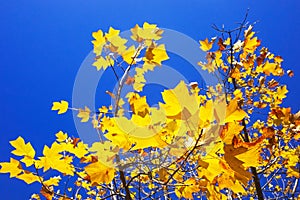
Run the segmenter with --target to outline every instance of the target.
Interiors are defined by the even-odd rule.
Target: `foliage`
[[[0,172],[22,180],[28,184],[39,182],[41,186],[40,194],[33,194],[31,199],[40,199],[42,195],[47,199],[115,199],[120,197],[126,199],[167,198],[205,198],[209,199],[250,198],[299,198],[298,182],[299,176],[299,137],[300,113],[292,114],[291,108],[280,106],[288,93],[287,86],[280,84],[278,77],[285,75],[281,65],[283,59],[262,46],[251,25],[245,28],[246,23],[233,30],[216,29],[222,36],[200,41],[200,48],[207,53],[207,62],[198,62],[199,66],[221,80],[219,85],[199,88],[197,82],[189,83],[180,82],[175,88],[166,90],[161,93],[163,101],[158,103],[157,107],[148,106],[147,97],[140,95],[146,82],[144,75],[153,69],[169,58],[164,44],[159,44],[163,31],[153,24],[144,23],[142,27],[137,25],[131,29],[131,38],[135,43],[131,46],[126,46],[127,40],[120,36],[120,31],[111,27],[106,34],[101,30],[93,33],[94,52],[96,56],[94,64],[97,70],[114,69],[126,64],[116,92],[107,92],[115,101],[114,105],[103,106],[96,112],[87,107],[83,108],[70,108],[68,101],[54,102],[52,109],[62,114],[70,110],[77,112],[82,123],[91,122],[91,126],[98,130],[100,141],[89,147],[77,138],[71,137],[60,130],[56,135],[56,140],[49,147],[45,145],[41,156],[37,157],[33,146],[20,137],[9,143],[16,149],[11,152],[18,158],[10,158],[10,162],[2,162]],[[125,99],[121,98],[121,91],[125,84],[133,86],[134,91],[127,94]],[[128,72],[134,68],[136,74],[131,77]],[[130,106],[130,110],[125,110],[123,105],[127,102]],[[287,76],[293,76],[293,71],[287,70]],[[238,33],[234,38],[233,33]]]

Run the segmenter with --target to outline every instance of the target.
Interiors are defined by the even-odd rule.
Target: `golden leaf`
[[[26,145],[23,138],[19,136],[16,140],[12,141],[10,141],[10,143],[14,148],[15,146],[15,150],[12,151],[13,154],[19,156],[24,156],[24,157],[21,161],[25,163],[27,167],[32,165],[34,161],[35,151],[29,141]]]
[[[15,177],[21,173],[23,171],[21,165],[19,161],[12,158],[10,158],[10,162],[1,162],[0,165],[1,166],[0,173],[10,173],[10,178]]]
[[[91,163],[91,164],[85,167],[85,170],[87,174],[88,174],[92,184],[94,184],[98,185],[103,183],[107,183],[108,184],[112,181],[114,177],[115,169],[111,167],[104,165],[100,162],[94,162],[96,163]]]
[[[98,30],[97,32],[94,32],[93,31],[92,36],[96,39],[91,42],[94,44],[94,52],[97,56],[101,55],[102,51],[102,49],[104,45],[106,42],[104,37],[103,34],[102,30]]]
[[[49,179],[45,181],[43,181],[43,184],[47,186],[58,186],[61,179],[61,177],[59,176],[55,176],[53,177],[52,177]]]
[[[200,48],[204,51],[209,51],[211,49],[216,38],[213,38],[209,43],[208,38],[204,39],[206,40],[202,40],[198,41],[200,42]]]
[[[34,182],[40,182],[40,179],[42,179],[42,177],[39,178],[39,177],[35,175],[31,172],[27,171],[23,171],[23,173],[17,176],[17,178],[24,181],[25,183],[30,184]]]
[[[84,111],[83,109],[79,109],[79,111],[77,115],[77,117],[81,118],[81,122],[87,122],[89,120],[91,111],[90,110],[86,105]]]
[[[65,140],[69,137],[68,136],[67,134],[62,132],[63,131],[60,131],[57,133],[56,134],[57,139],[56,140],[60,142],[62,142],[67,141]]]
[[[235,98],[229,102],[229,104],[226,109],[226,115],[224,123],[225,122],[230,122],[239,121],[248,116],[246,112],[239,108],[237,99]]]
[[[66,112],[68,109],[68,102],[63,100],[60,101],[62,102],[53,102],[53,106],[52,106],[51,110],[58,110],[58,114],[62,114]]]

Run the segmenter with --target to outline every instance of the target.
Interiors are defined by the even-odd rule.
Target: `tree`
[[[174,89],[167,89],[162,92],[162,101],[156,106],[150,106],[142,92],[146,82],[145,74],[162,66],[162,62],[169,59],[165,45],[159,43],[164,31],[153,24],[144,23],[142,27],[137,25],[131,29],[131,39],[135,42],[131,47],[127,46],[127,40],[120,36],[120,31],[111,27],[106,34],[100,30],[93,33],[93,41],[95,57],[94,65],[98,71],[111,68],[119,82],[115,92],[107,92],[115,102],[111,105],[104,105],[97,111],[93,111],[89,108],[72,108],[67,101],[54,102],[52,108],[62,114],[70,110],[75,111],[83,123],[89,122],[99,133],[99,140],[90,147],[78,138],[72,137],[61,131],[56,134],[56,140],[49,146],[45,145],[41,156],[36,156],[36,152],[30,142],[26,143],[21,136],[9,143],[15,148],[11,153],[18,158],[10,158],[10,162],[2,162],[0,172],[22,180],[28,184],[38,181],[41,185],[40,194],[33,194],[31,199],[39,199],[43,196],[47,199],[134,199],[181,198],[190,199],[194,198],[223,199],[243,198],[260,199],[299,198],[299,138],[300,112],[293,114],[290,108],[280,106],[288,91],[286,85],[280,84],[278,77],[285,75],[293,76],[291,69],[285,72],[281,66],[283,59],[271,53],[266,47],[262,47],[260,41],[255,35],[252,25],[248,25],[245,19],[236,29],[228,30],[212,26],[221,36],[200,41],[200,48],[206,52],[206,61],[197,64],[218,80],[219,84],[200,87],[198,82],[186,83],[182,80]],[[133,91],[127,93],[125,100],[121,94],[125,85],[132,86]],[[129,104],[129,109],[125,109],[125,104]],[[122,71],[121,75],[117,72],[117,68]]]

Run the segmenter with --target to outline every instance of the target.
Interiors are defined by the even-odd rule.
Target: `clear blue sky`
[[[88,53],[92,50],[91,33],[99,29],[107,30],[109,26],[124,30],[131,28],[137,23],[141,25],[145,21],[157,24],[161,27],[173,29],[184,33],[197,40],[215,36],[216,32],[211,27],[212,22],[218,25],[224,24],[228,27],[234,27],[235,23],[241,21],[248,7],[250,8],[249,17],[250,22],[259,21],[255,28],[264,45],[268,47],[273,53],[281,55],[284,59],[283,68],[294,70],[296,76],[290,79],[282,78],[283,83],[288,84],[289,93],[285,105],[293,107],[294,112],[300,109],[299,99],[300,87],[300,68],[299,59],[300,51],[298,46],[300,31],[300,2],[295,0],[242,1],[238,0],[226,1],[201,1],[197,0],[183,1],[172,0],[134,1],[101,1],[91,0],[87,1],[69,0],[60,1],[56,0],[46,1],[34,0],[0,1],[0,22],[1,26],[0,37],[0,84],[1,88],[0,97],[1,112],[0,117],[0,161],[8,161],[12,148],[8,142],[21,135],[32,144],[40,153],[44,144],[50,144],[55,138],[54,134],[61,129],[73,135],[77,133],[70,113],[60,116],[50,110],[53,101],[63,99],[71,101],[72,91],[75,77],[81,63]],[[37,185],[28,186],[20,180],[10,179],[6,173],[0,176],[1,199],[27,199],[33,192],[38,191]]]

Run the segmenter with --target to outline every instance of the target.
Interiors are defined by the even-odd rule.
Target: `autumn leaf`
[[[59,176],[54,176],[49,179],[44,181],[43,180],[43,184],[46,186],[58,186],[61,179],[61,177]]]
[[[133,28],[131,30],[132,34],[131,38],[136,41],[139,42],[143,42],[141,41],[146,40],[146,44],[149,45],[148,41],[154,40],[158,40],[160,39],[163,32],[161,29],[157,28],[157,25],[155,24],[150,24],[146,22],[144,22],[143,27],[139,27],[139,25],[137,25]]]
[[[56,140],[60,142],[64,142],[68,137],[66,133],[64,133],[61,131],[60,131],[57,133],[56,134],[57,139]]]
[[[41,179],[42,181],[42,177],[38,177],[38,176],[29,171],[25,171],[25,169],[22,174],[18,175],[17,178],[24,181],[25,183],[30,184],[34,182],[40,182]]]
[[[29,141],[26,145],[23,138],[19,136],[16,140],[12,141],[10,141],[10,143],[14,148],[15,146],[15,150],[12,151],[13,154],[19,156],[24,156],[24,157],[21,161],[25,163],[27,167],[31,166],[34,162],[35,151]]]
[[[232,144],[232,139],[233,141],[234,136],[236,136],[240,133],[243,128],[244,127],[235,122],[230,122],[226,124],[222,129],[221,135],[220,136],[225,144]]]
[[[209,43],[208,38],[204,39],[206,40],[202,40],[198,41],[200,42],[200,48],[204,51],[209,51],[211,49],[216,38],[212,38],[212,39]]]
[[[134,77],[128,76],[125,82],[126,85],[132,85],[135,81]]]
[[[50,168],[55,169],[62,173],[68,174],[69,175],[73,175],[74,173],[74,167],[71,163],[72,161],[72,157],[60,155],[62,154],[59,153],[65,150],[65,146],[54,142],[50,148],[48,146],[44,146],[43,153],[44,156],[38,158],[41,159],[36,162],[38,168],[43,168],[44,173],[46,171]]]
[[[238,104],[238,100],[235,98],[229,102],[229,104],[226,109],[226,114],[224,122],[232,122],[241,120],[249,115],[243,110],[239,108]]]
[[[68,109],[68,102],[63,100],[60,101],[62,102],[53,102],[53,105],[51,110],[58,110],[58,114],[62,114],[66,112]]]
[[[104,165],[100,162],[94,162],[96,163],[91,163],[91,164],[85,167],[85,170],[87,174],[88,174],[92,184],[100,184],[105,183],[109,184],[113,179],[114,177],[115,169],[111,167]]]
[[[106,68],[111,64],[105,59],[106,58],[100,57],[93,63],[93,67],[94,66],[96,67],[98,71],[102,69],[105,70],[106,70]]]
[[[135,61],[133,56],[135,56],[136,50],[134,45],[131,46],[126,50],[122,53],[122,57],[124,61],[128,64],[135,64],[136,61]]]
[[[285,86],[281,86],[277,88],[276,93],[277,98],[282,99],[284,99],[285,98],[287,93],[288,93],[287,87],[284,85]]]
[[[195,97],[189,93],[188,89],[186,85],[182,80],[174,89],[166,90],[165,89],[162,93],[162,97],[165,103],[159,103],[160,107],[162,107],[165,111],[167,116],[170,117],[176,117],[181,120],[183,116],[180,114],[184,109],[185,108],[192,114],[194,114],[198,109],[197,101]]]
[[[161,65],[161,62],[169,59],[169,57],[166,52],[165,46],[166,45],[162,44],[158,46],[153,49],[152,52],[154,56],[153,57],[153,62],[158,63],[156,64]]]
[[[98,30],[97,32],[94,32],[93,31],[92,36],[96,39],[91,42],[94,44],[94,52],[97,56],[100,55],[101,55],[102,51],[102,49],[105,43],[106,43],[105,38],[103,35],[103,34],[102,30]]]
[[[79,109],[77,116],[77,117],[81,118],[81,122],[87,122],[89,120],[91,111],[86,105],[84,111],[83,109]]]
[[[21,165],[19,161],[12,158],[10,158],[10,162],[1,162],[0,165],[1,166],[0,173],[10,173],[10,178],[15,177],[21,173],[23,171]]]
[[[184,184],[186,186],[176,187],[175,192],[176,196],[180,198],[183,197],[187,199],[194,199],[193,197],[193,193],[199,192],[200,190],[198,186],[194,177],[192,177],[185,181]]]

